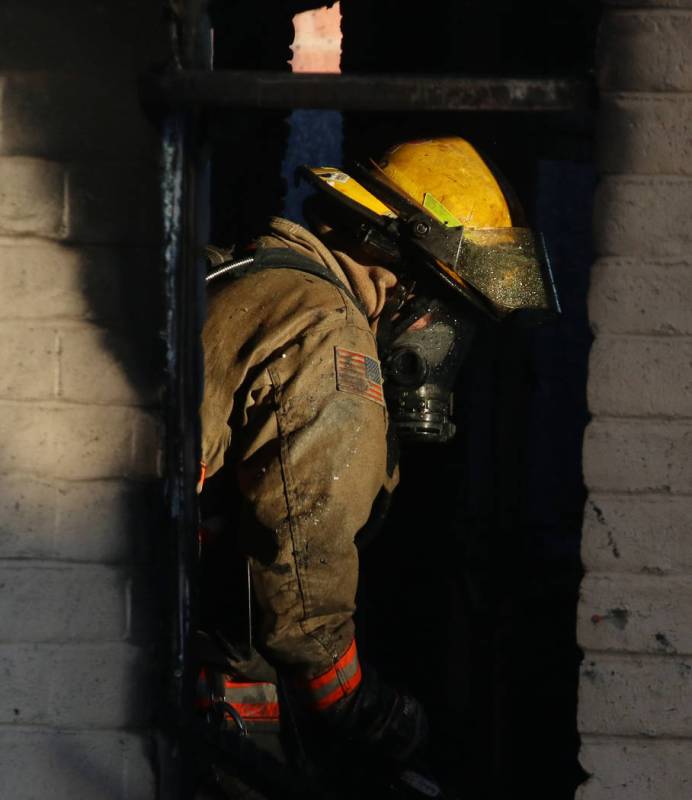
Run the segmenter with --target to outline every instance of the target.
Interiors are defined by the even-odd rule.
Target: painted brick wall
[[[152,640],[147,553],[159,501],[161,346],[161,279],[156,130],[139,108],[136,77],[154,53],[160,25],[159,3],[7,0],[0,4],[0,449],[0,797],[10,800],[47,797],[57,800],[146,800],[155,794],[148,730]]]
[[[692,0],[612,0],[606,4],[600,35],[598,66],[601,101],[599,141],[601,179],[596,199],[595,232],[599,257],[593,272],[589,309],[596,338],[591,355],[588,394],[593,419],[587,431],[584,448],[584,473],[589,492],[583,542],[584,578],[579,609],[578,636],[585,653],[580,684],[579,722],[582,739],[581,762],[592,777],[578,790],[578,800],[679,800],[692,792]]]

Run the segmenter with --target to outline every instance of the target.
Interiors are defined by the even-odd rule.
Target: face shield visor
[[[537,323],[553,318],[559,313],[559,304],[551,267],[542,236],[525,227],[478,228],[463,225],[429,194],[424,195],[422,207],[404,195],[381,173],[367,172],[361,168],[362,179],[368,190],[377,193],[378,198],[392,208],[396,216],[396,222],[381,222],[380,227],[396,233],[396,240],[406,263],[417,264],[428,274],[442,280],[450,288],[490,316],[499,320],[513,314],[521,316],[527,321]],[[369,236],[376,242],[383,234],[373,229]]]
[[[550,265],[542,236],[527,228],[512,227],[491,229],[460,228],[450,230],[451,237],[446,234],[443,241],[424,248],[432,260],[428,269],[439,270],[446,282],[474,305],[496,319],[503,319],[511,315],[528,323],[535,324],[552,319],[560,311]]]

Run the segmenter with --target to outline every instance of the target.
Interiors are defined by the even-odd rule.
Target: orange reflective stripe
[[[279,718],[279,707],[278,703],[232,703],[233,708],[238,712],[243,719],[252,720],[257,720],[266,719],[275,720]]]
[[[357,688],[362,678],[360,665],[358,665],[357,670],[351,678],[339,685],[331,692],[325,696],[317,698],[313,698],[309,705],[312,709],[321,711],[328,708],[343,698],[353,693]]]
[[[313,678],[294,681],[294,685],[303,695],[305,704],[314,710],[324,710],[355,691],[360,683],[362,677],[355,640],[352,640],[351,644],[335,663],[325,672]]]
[[[267,682],[247,682],[235,681],[231,678],[225,675],[224,676],[224,687],[231,689],[245,689],[256,690],[260,689],[271,694],[276,694],[276,688],[275,684]]]
[[[278,692],[275,684],[267,682],[247,682],[235,681],[231,678],[224,676],[224,701],[228,703],[245,719],[253,720],[264,719],[279,719],[279,713]]]
[[[305,680],[305,687],[312,691],[315,691],[330,684],[339,679],[338,673],[347,669],[350,664],[352,664],[357,657],[357,653],[354,639],[351,644],[344,654],[338,659],[334,666],[329,669],[324,673],[311,679]]]
[[[200,470],[199,477],[196,488],[197,493],[201,492],[205,481],[207,469],[207,464],[201,460],[200,465]]]
[[[346,693],[346,694],[350,694],[357,688],[360,683],[362,678],[362,674],[361,669],[359,661],[356,665],[356,669],[352,676],[344,681],[342,685]]]
[[[349,664],[357,657],[357,650],[355,640],[354,638],[345,652],[335,664],[335,669],[338,670],[344,669]]]
[[[223,702],[233,707],[243,719],[254,722],[277,721],[280,716],[280,711],[277,688],[275,684],[267,682],[249,682],[235,681],[226,674],[215,673],[223,679],[223,697],[216,695],[212,688],[207,670],[203,666],[198,676],[196,690],[195,707],[202,711],[207,711],[213,707],[216,702]],[[232,720],[231,714],[227,712],[224,715],[226,719]]]

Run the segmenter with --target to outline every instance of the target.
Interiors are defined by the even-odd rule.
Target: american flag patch
[[[335,357],[337,390],[360,395],[381,405],[385,405],[382,387],[383,380],[379,362],[374,358],[358,352],[352,351],[339,347],[335,347]]]

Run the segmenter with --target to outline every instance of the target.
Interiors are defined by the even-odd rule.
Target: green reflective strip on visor
[[[424,196],[423,206],[431,215],[448,227],[461,227],[462,223],[438,200],[434,196],[429,193],[425,193]]]

